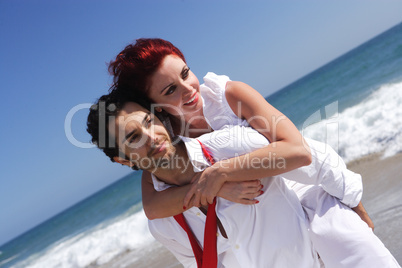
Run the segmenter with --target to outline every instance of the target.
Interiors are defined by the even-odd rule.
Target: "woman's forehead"
[[[182,59],[175,55],[167,55],[163,60],[158,68],[149,78],[149,84],[148,89],[151,89],[159,92],[162,89],[169,84],[174,77],[180,76],[182,69],[187,65]]]

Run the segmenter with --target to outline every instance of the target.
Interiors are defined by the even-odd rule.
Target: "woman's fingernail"
[[[255,204],[258,204],[259,202],[260,201],[256,200]]]
[[[186,206],[183,206],[183,210],[186,210]]]
[[[260,195],[261,195],[265,192],[261,190],[260,193],[261,191]]]
[[[264,187],[261,183],[260,188],[261,189]]]

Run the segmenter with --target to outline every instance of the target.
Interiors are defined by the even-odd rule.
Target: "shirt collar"
[[[205,157],[204,155],[200,144],[196,139],[192,138],[184,137],[180,136],[180,139],[184,142],[187,152],[190,161],[193,166],[194,173],[195,172],[200,172],[210,165],[208,161]],[[162,191],[174,186],[166,183],[160,180],[153,174],[151,174],[153,184],[156,191]]]

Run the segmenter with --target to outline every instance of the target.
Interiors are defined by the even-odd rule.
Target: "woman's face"
[[[182,121],[188,122],[191,119],[198,116],[202,117],[202,100],[199,93],[199,82],[197,78],[182,59],[174,55],[168,55],[163,60],[158,70],[150,77],[148,90],[148,97],[161,108],[170,114],[177,117]]]

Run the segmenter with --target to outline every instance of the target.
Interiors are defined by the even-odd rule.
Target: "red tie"
[[[213,203],[208,206],[208,208],[204,233],[204,252],[200,247],[193,233],[190,228],[186,222],[184,217],[182,213],[178,215],[174,216],[175,219],[185,231],[189,237],[190,243],[196,259],[198,268],[212,268],[217,267],[217,218],[215,209],[216,205],[216,198],[214,198]],[[203,144],[199,141],[204,155],[210,163],[211,165],[215,162],[213,158]]]

